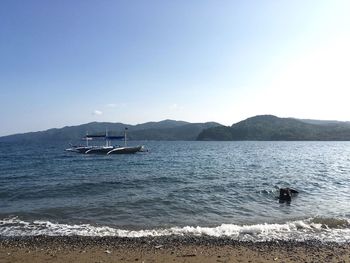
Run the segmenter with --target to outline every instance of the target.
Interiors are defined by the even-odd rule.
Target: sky
[[[262,0],[228,1],[186,0],[171,1],[67,0],[56,1],[36,0],[1,0],[0,8],[0,136],[16,133],[43,130],[97,121],[120,122],[132,124],[169,119],[197,122],[215,121],[225,125],[229,125],[252,116],[263,114],[271,114],[281,117],[350,121],[350,0]]]

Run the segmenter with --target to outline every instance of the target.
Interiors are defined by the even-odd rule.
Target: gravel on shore
[[[61,236],[31,236],[29,237],[0,237],[0,262],[92,262],[96,263],[109,262],[208,262],[314,262],[350,262],[350,244],[328,243],[317,241],[298,242],[292,241],[250,242],[241,242],[226,238],[216,238],[203,236],[199,237],[189,236],[172,236],[131,238],[107,237]]]

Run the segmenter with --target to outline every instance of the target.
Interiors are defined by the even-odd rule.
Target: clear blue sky
[[[204,1],[171,1],[63,0],[59,1],[1,0],[0,5],[0,124],[0,136],[14,133],[40,130],[95,121],[123,122],[132,124],[167,119],[174,119],[194,122],[215,121],[228,125],[257,114],[273,114],[281,117],[350,120],[350,0],[306,0]]]

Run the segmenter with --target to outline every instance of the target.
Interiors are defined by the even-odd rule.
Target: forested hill
[[[261,115],[252,117],[227,127],[215,122],[199,123],[191,123],[182,121],[166,120],[158,122],[149,122],[136,125],[132,125],[120,123],[94,122],[75,126],[71,126],[43,131],[18,134],[0,137],[0,142],[25,141],[32,142],[61,141],[78,141],[88,133],[91,134],[104,134],[107,129],[110,135],[123,135],[124,128],[128,128],[128,138],[131,140],[202,140],[222,141],[243,140],[278,141],[326,140],[333,141],[350,141],[350,122],[309,120],[304,120],[292,118],[280,118],[270,115]]]
[[[313,140],[317,141],[321,140],[328,141],[346,141],[350,140],[350,122],[303,120],[291,118],[281,118],[271,115],[260,115],[258,116],[252,117],[232,125],[231,127],[223,126],[217,127],[213,127],[203,130],[198,136],[197,140],[225,140],[229,141],[236,140],[277,141],[309,141]]]
[[[203,129],[204,129],[221,125],[215,122],[199,123],[191,123],[182,121],[166,120],[158,122],[149,122],[136,125],[132,125],[120,123],[98,122],[94,122],[75,126],[71,126],[43,131],[18,134],[0,137],[0,141],[6,141],[10,142],[15,141],[40,142],[53,141],[75,141],[80,140],[87,134],[104,134],[107,129],[109,135],[123,135],[124,129],[128,127],[128,140],[195,140]]]

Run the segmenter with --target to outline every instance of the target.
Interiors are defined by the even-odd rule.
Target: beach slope
[[[285,241],[263,242],[256,243],[250,242],[239,242],[229,239],[221,238],[221,239],[206,237],[173,237],[139,238],[93,237],[54,237],[41,236],[37,237],[0,238],[0,262],[80,262],[178,262],[287,262],[350,262],[350,244],[324,243],[316,241],[301,242]]]

